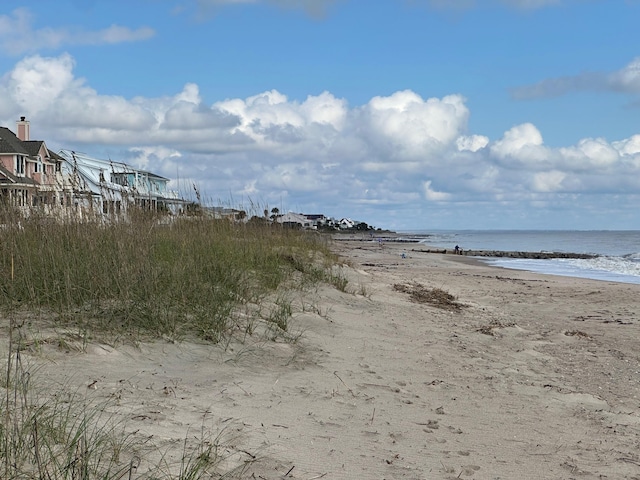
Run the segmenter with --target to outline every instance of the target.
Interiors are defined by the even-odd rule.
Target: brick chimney
[[[26,119],[26,117],[22,116],[19,121],[16,122],[17,128],[17,136],[20,140],[25,141],[30,141],[30,123]]]

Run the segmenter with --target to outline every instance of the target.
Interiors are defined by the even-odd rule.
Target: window
[[[42,168],[42,161],[40,156],[38,156],[35,164],[34,173],[40,173],[43,171]]]
[[[15,169],[16,175],[20,176],[24,176],[25,172],[25,157],[21,155],[17,155],[16,158],[16,167]]]

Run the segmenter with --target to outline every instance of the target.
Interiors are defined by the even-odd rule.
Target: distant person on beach
[[[459,254],[460,252],[460,248],[457,244],[454,249],[455,254]]]

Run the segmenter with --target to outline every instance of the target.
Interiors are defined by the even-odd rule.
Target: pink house
[[[30,125],[24,116],[16,124],[17,135],[5,127],[0,127],[0,199],[6,204],[17,206],[59,205],[64,202],[61,169],[62,158],[48,149],[44,141],[30,139]]]

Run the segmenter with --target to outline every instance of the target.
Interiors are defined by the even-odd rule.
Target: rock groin
[[[578,253],[558,252],[537,252],[515,251],[483,250],[462,250],[457,253],[452,249],[413,249],[414,252],[433,253],[471,256],[484,257],[535,259],[551,259],[555,258],[578,259],[588,259],[595,258],[599,255]]]

